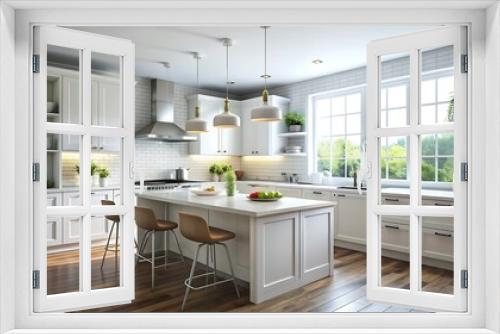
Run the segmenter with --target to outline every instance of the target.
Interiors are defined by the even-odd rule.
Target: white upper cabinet
[[[213,118],[218,114],[223,112],[224,98],[196,94],[188,97],[188,117],[193,118],[197,100],[200,108],[200,117],[208,122],[208,133],[198,134],[199,140],[190,144],[190,154],[197,155],[241,155],[241,128],[223,129],[218,129],[213,126]],[[230,101],[230,111],[240,117],[240,101]]]
[[[273,155],[280,154],[281,143],[281,139],[278,135],[284,128],[283,122],[256,122],[251,120],[251,110],[256,107],[260,106],[262,103],[261,97],[257,97],[249,100],[241,101],[242,127],[242,155]],[[288,111],[289,99],[274,95],[269,96],[269,103],[280,108],[284,114]]]

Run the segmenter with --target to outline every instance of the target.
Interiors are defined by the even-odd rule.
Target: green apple
[[[264,192],[259,192],[258,194],[258,198],[261,199],[265,199],[266,193]]]

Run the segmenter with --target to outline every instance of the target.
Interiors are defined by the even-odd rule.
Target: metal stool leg
[[[238,298],[240,298],[240,295],[236,280],[235,275],[234,277],[234,272],[230,255],[227,245],[224,243],[218,243],[221,244],[223,246],[226,252],[227,257],[229,264],[230,269],[233,282]]]
[[[216,253],[215,242],[212,246],[212,253],[213,271],[214,274],[213,283],[216,283],[217,279],[216,274],[217,276],[216,269],[217,271],[216,258]],[[214,286],[215,288],[215,285]]]
[[[194,258],[192,264],[190,272],[189,280],[188,282],[190,286],[194,275],[196,264],[197,262],[200,249],[204,244],[199,244],[197,248],[196,249]],[[190,287],[186,285],[186,289],[183,301],[181,308],[181,311],[184,311],[185,305],[190,291]]]
[[[206,249],[206,282],[207,286],[209,282],[209,277],[208,275],[210,271],[209,261],[210,253],[210,244],[207,244]]]
[[[103,267],[107,252],[109,247],[110,239],[114,229],[116,223],[114,221],[113,223],[110,230],[107,241],[104,252],[100,268],[102,269]]]
[[[168,264],[168,260],[169,244],[169,232],[167,229],[164,233],[164,243],[165,255],[164,253],[165,258],[164,261],[165,265],[164,270],[167,271],[167,267],[166,264]]]
[[[152,243],[151,241],[152,249],[152,257],[151,261],[152,267],[151,265],[152,271],[152,289],[154,289],[155,285],[155,231],[152,231]]]
[[[173,231],[172,232],[175,238],[176,242],[181,258],[181,259],[185,266],[185,261],[182,250],[180,243],[176,234],[175,230]]]

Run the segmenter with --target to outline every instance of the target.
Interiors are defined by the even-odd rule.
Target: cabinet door
[[[338,204],[336,208],[337,212],[337,219],[335,233],[335,238],[343,241],[365,245],[366,243],[366,197],[362,195],[357,195],[340,193],[336,193],[334,197]]]
[[[189,118],[194,117],[194,111],[197,101],[198,101],[200,108],[200,117],[207,122],[208,133],[199,134],[199,140],[193,143],[190,143],[190,153],[198,155],[217,155],[221,153],[220,140],[220,130],[214,127],[213,126],[213,118],[223,110],[223,99],[196,95],[190,98],[188,105],[189,109]]]
[[[280,187],[276,187],[275,190],[281,192],[283,196],[287,197],[302,198],[302,189],[298,188]]]
[[[222,155],[241,155],[241,137],[242,133],[241,126],[237,128],[220,129],[220,150]],[[239,102],[235,101],[231,101],[231,112],[241,117],[240,114],[240,109]]]
[[[257,146],[256,141],[258,141],[256,124],[251,119],[251,109],[257,106],[257,105],[253,98],[252,100],[241,101],[241,134],[242,138],[241,149],[241,155],[255,155],[257,150]]]
[[[79,242],[80,236],[80,219],[63,218],[63,243],[66,244],[76,243]],[[69,192],[63,194],[63,201],[65,206],[77,206],[81,205],[81,201],[79,192]]]
[[[80,115],[79,104],[80,102],[79,97],[80,91],[79,93],[80,86],[78,77],[74,77],[64,76],[62,79],[62,122],[64,123],[81,124]],[[73,136],[63,135],[62,146],[62,150],[78,150],[79,147],[78,136]]]
[[[47,221],[47,246],[53,246],[62,244],[63,240],[62,231],[62,220],[59,218],[49,218]],[[54,193],[52,194],[47,194],[47,206],[57,206],[61,205],[61,193]]]

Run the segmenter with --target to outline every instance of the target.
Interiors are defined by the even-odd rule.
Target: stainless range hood
[[[198,139],[196,136],[190,135],[184,130],[176,124],[174,122],[174,84],[163,80],[156,79],[152,81],[152,119],[153,123],[136,132],[136,139],[143,139],[170,142],[192,142]]]

